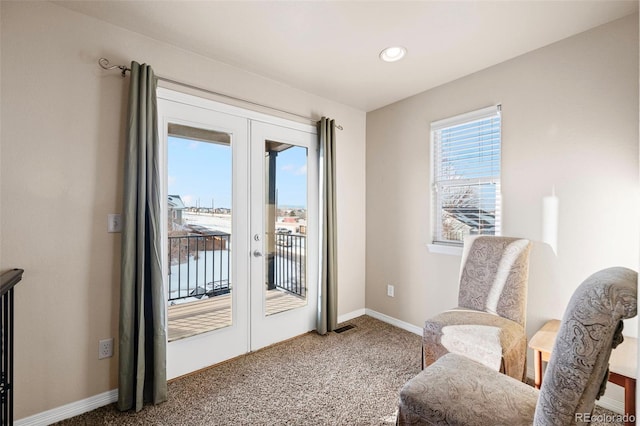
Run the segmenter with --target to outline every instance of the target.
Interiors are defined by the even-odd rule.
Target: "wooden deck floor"
[[[168,341],[172,341],[211,331],[231,325],[231,294],[229,294],[194,302],[174,305],[168,307]],[[266,305],[267,315],[274,314],[306,305],[306,300],[283,291],[277,290],[272,290],[266,292]]]

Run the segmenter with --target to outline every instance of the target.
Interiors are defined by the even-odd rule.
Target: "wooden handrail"
[[[0,296],[5,294],[14,287],[17,283],[21,281],[24,270],[16,268],[3,273],[0,277]]]

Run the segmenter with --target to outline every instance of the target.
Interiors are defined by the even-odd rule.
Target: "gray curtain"
[[[320,218],[321,234],[319,283],[317,329],[318,334],[324,334],[335,329],[337,324],[337,237],[336,214],[335,173],[335,120],[323,117],[319,123],[320,161]]]
[[[160,188],[159,172],[156,86],[157,80],[150,66],[132,62],[131,69],[125,165],[122,247],[119,352],[119,383],[118,406],[120,410],[141,410],[145,402],[159,403],[165,401],[167,396],[166,359],[165,304],[161,269]]]

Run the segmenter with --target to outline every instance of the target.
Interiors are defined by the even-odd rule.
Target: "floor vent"
[[[355,326],[350,324],[338,328],[333,331],[336,333],[342,333],[351,329],[355,328]]]

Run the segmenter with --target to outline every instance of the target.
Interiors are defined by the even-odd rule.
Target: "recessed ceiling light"
[[[379,55],[380,59],[386,62],[393,62],[397,61],[401,59],[405,56],[407,51],[406,48],[399,46],[392,46],[394,47],[389,47],[381,51]]]

